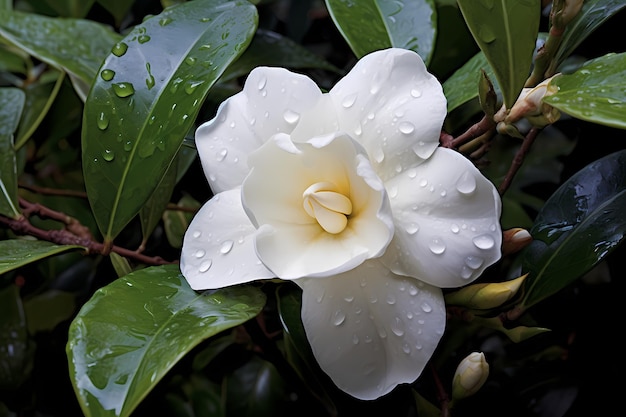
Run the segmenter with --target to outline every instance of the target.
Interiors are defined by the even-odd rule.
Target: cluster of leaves
[[[623,46],[602,27],[623,23],[625,3],[619,0],[588,0],[557,40],[539,0],[508,2],[488,0],[332,0],[232,1],[0,0],[0,415],[128,416],[167,411],[176,416],[270,415],[342,415],[359,412],[434,415],[448,411],[445,396],[457,362],[472,350],[484,350],[491,364],[491,379],[479,394],[455,406],[454,414],[571,415],[588,393],[570,375],[587,345],[574,342],[579,331],[616,331],[603,314],[619,302],[617,295],[597,288],[618,288],[611,278],[625,271],[617,261],[626,228],[626,153],[622,151],[626,121],[626,59]],[[518,296],[501,306],[479,311],[451,305],[448,330],[432,361],[433,368],[415,383],[371,404],[358,402],[335,389],[313,360],[299,319],[300,293],[294,286],[270,282],[198,294],[189,288],[176,266],[183,234],[194,212],[210,195],[193,147],[193,131],[198,124],[211,118],[221,101],[238,90],[245,75],[257,65],[277,65],[308,73],[325,89],[367,52],[392,46],[415,50],[444,84],[449,113],[444,130],[454,139],[446,144],[468,155],[503,192],[503,228],[525,227],[535,239],[523,252],[509,253],[482,277],[483,282],[501,281],[529,274]],[[539,82],[558,71],[565,73],[552,79],[557,92],[544,100],[564,114],[557,124],[531,131],[522,140],[496,133],[492,110],[502,104],[510,109],[533,72]],[[550,50],[545,70],[537,77],[538,57]],[[606,365],[619,361],[616,348],[605,356]],[[608,276],[609,284],[591,285],[592,280]],[[597,292],[608,299],[585,304]],[[490,92],[496,104],[484,105]],[[588,370],[584,374],[614,379]],[[602,410],[601,397],[591,403]]]

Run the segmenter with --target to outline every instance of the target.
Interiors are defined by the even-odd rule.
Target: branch
[[[502,183],[499,188],[499,194],[502,196],[506,191],[509,187],[514,177],[523,163],[524,159],[531,147],[539,133],[540,129],[533,127],[524,138],[524,139],[520,148],[517,152],[507,173]]]

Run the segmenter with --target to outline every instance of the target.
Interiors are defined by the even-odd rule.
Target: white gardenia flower
[[[500,257],[501,231],[499,224],[501,205],[496,188],[464,157],[453,150],[438,148],[440,131],[446,114],[446,103],[440,83],[428,73],[420,57],[412,51],[394,48],[367,54],[330,92],[323,94],[310,78],[283,69],[260,67],[250,73],[241,92],[223,102],[214,119],[197,128],[196,143],[202,165],[215,196],[200,209],[185,235],[180,264],[182,272],[193,289],[211,289],[274,277],[293,281],[303,289],[301,317],[312,349],[319,364],[339,388],[359,399],[375,399],[391,391],[396,385],[415,381],[432,355],[445,329],[446,315],[441,287],[459,287],[472,281]]]

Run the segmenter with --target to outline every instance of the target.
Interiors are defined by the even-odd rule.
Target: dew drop
[[[115,157],[115,155],[114,151],[110,150],[107,149],[102,152],[102,156],[104,160],[110,162],[111,160],[112,162]]]
[[[185,86],[185,88],[184,89],[187,94],[192,94],[198,87],[204,83],[204,81],[189,81]]]
[[[473,256],[470,256],[466,257],[465,262],[467,266],[473,269],[477,269],[481,267],[484,263],[484,259],[479,257]]]
[[[416,89],[412,89],[410,94],[413,98],[417,98],[421,97],[422,93],[420,90]]]
[[[385,157],[385,155],[383,149],[379,147],[380,148],[375,149],[373,153],[374,153],[373,156],[374,160],[378,163],[382,163]]]
[[[358,95],[356,92],[345,97],[344,98],[342,101],[342,106],[345,108],[349,108],[353,106],[355,102]]]
[[[385,339],[387,337],[387,333],[385,329],[384,328],[380,328],[378,331],[379,336],[381,339]]]
[[[140,44],[143,44],[151,40],[150,36],[146,35],[140,35],[137,40]]]
[[[394,305],[396,303],[396,299],[394,295],[392,294],[388,294],[387,299],[387,303],[390,305]]]
[[[428,181],[424,178],[422,178],[419,182],[419,186],[422,187],[426,187],[428,185]]]
[[[232,240],[227,240],[223,242],[220,248],[220,253],[225,254],[227,254],[232,250],[234,243]]]
[[[159,21],[159,25],[161,26],[165,26],[172,22],[172,19],[170,18],[161,18]]]
[[[394,334],[399,337],[404,335],[405,333],[405,329],[403,321],[401,321],[397,316],[392,323],[391,325],[391,329]]]
[[[463,266],[462,270],[461,271],[461,276],[462,278],[467,280],[467,279],[471,278],[472,274],[473,274],[473,270],[467,267],[468,266]]]
[[[408,177],[411,179],[415,178],[417,175],[417,170],[413,168],[410,169],[406,171]]]
[[[208,271],[212,265],[212,261],[210,259],[201,263],[199,267],[199,272],[204,273]]]
[[[338,326],[344,323],[346,318],[346,316],[344,312],[340,309],[336,311],[335,312],[331,319],[333,325]]]
[[[260,90],[264,89],[266,85],[267,81],[267,78],[265,77],[261,77],[258,82],[257,87]]]
[[[411,353],[411,349],[408,343],[404,343],[402,349],[404,353],[409,354]]]
[[[431,305],[425,302],[423,304],[422,302],[421,308],[424,312],[429,313],[433,310],[432,309]]]
[[[105,81],[109,81],[113,79],[115,75],[115,71],[108,69],[103,69],[100,74],[101,78]]]
[[[413,235],[419,231],[419,225],[416,223],[411,223],[406,227],[406,231],[409,235]]]
[[[367,115],[367,119],[369,120],[373,120],[375,118],[375,114],[374,113],[370,113]]]
[[[184,61],[187,65],[192,66],[196,63],[197,59],[194,57],[186,57]]]
[[[484,235],[480,235],[473,238],[473,242],[476,247],[483,250],[488,250],[494,247],[495,243],[494,239],[491,236],[487,234],[482,234]]]
[[[109,119],[104,112],[101,112],[98,117],[97,122],[96,122],[99,129],[102,130],[106,130],[108,127],[109,123]]]
[[[457,180],[456,186],[457,190],[462,194],[469,195],[476,191],[476,180],[474,176],[471,172],[467,171]]]
[[[399,131],[404,134],[410,134],[414,132],[415,128],[415,127],[412,123],[408,122],[401,122],[398,127]]]
[[[112,54],[118,57],[119,57],[123,56],[126,52],[128,48],[127,44],[123,42],[117,42],[113,47],[111,51]]]
[[[132,142],[130,141],[126,141],[123,146],[124,150],[128,152],[129,151],[132,149]]]
[[[226,157],[228,152],[228,149],[225,148],[223,149],[217,153],[216,158],[218,162],[222,162]]]
[[[435,237],[429,242],[428,246],[430,250],[433,254],[439,255],[445,252],[446,246],[442,240],[441,238]]]
[[[202,235],[202,232],[198,230],[197,230],[192,233],[192,237],[197,239],[198,238]]]
[[[347,302],[352,302],[354,300],[354,296],[350,295],[349,296],[345,296],[344,299]]]
[[[300,116],[299,114],[291,110],[286,110],[283,114],[284,119],[287,123],[292,124],[296,123],[299,120]]]
[[[202,249],[198,249],[195,253],[194,256],[197,258],[201,258],[205,256],[206,252],[206,251]]]
[[[359,338],[357,334],[355,332],[352,337],[352,341],[354,345],[357,345],[359,342]]]
[[[121,98],[125,98],[130,96],[134,94],[135,90],[132,84],[128,82],[123,82],[119,83],[116,83],[112,85],[114,93],[119,97]]]

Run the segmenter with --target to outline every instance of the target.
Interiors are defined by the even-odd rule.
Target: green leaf
[[[27,71],[26,68],[25,57],[15,51],[13,47],[9,47],[5,45],[0,44],[0,71],[7,72],[12,72],[20,74],[25,75]]]
[[[123,228],[138,212],[156,188],[178,151],[186,133],[190,130],[201,105],[211,87],[227,67],[245,48],[252,38],[257,22],[256,9],[249,3],[242,0],[223,2],[216,0],[197,0],[168,8],[161,14],[148,19],[138,26],[113,48],[111,55],[107,57],[87,99],[84,112],[82,138],[85,185],[93,211],[106,242],[111,242]]]
[[[483,52],[479,52],[467,62],[443,83],[444,94],[447,99],[447,110],[450,112],[465,103],[473,99],[478,97],[478,84],[480,77],[480,69],[484,70],[489,77],[497,94],[501,94],[498,83],[492,68]]]
[[[277,33],[266,30],[259,29],[256,33],[250,45],[240,58],[229,67],[220,80],[223,82],[247,75],[254,68],[261,65],[268,66],[277,66],[294,69],[309,68],[316,68],[323,69],[337,73],[341,72],[338,68],[308,50],[301,45]]]
[[[60,15],[65,17],[82,18],[86,16],[93,4],[95,0],[43,0]]]
[[[28,337],[26,325],[26,319],[22,302],[20,295],[20,291],[18,286],[12,284],[7,287],[0,290],[0,324],[0,389],[5,390],[15,390],[20,384],[24,380],[28,377],[28,373],[27,369],[29,364]]]
[[[574,117],[584,120],[617,128],[626,129],[626,53],[616,54],[612,53],[587,62],[579,69],[570,75],[560,75],[553,78],[549,84],[550,88],[558,89],[555,94],[544,98],[545,102]]]
[[[512,1],[502,0],[458,0],[459,7],[472,34],[477,43],[491,65],[501,88],[504,102],[508,109],[512,107],[528,78],[539,27],[541,5],[539,0]]]
[[[13,140],[13,134],[17,128],[24,104],[25,100],[25,96],[22,90],[15,88],[0,88],[0,215],[4,215],[8,217],[17,218],[21,215],[18,206],[17,167],[15,151]]]
[[[49,242],[32,240],[18,239],[0,240],[0,275],[28,264],[69,250],[84,249],[83,247],[74,245],[57,245]]]
[[[251,286],[231,287],[199,294],[190,288],[176,264],[140,270],[120,279],[97,291],[91,299],[84,305],[70,326],[67,350],[71,380],[84,413],[86,417],[129,416],[141,401],[154,387],[172,366],[203,340],[242,323],[257,315],[265,304],[265,296],[261,291]]]
[[[71,293],[55,289],[51,289],[26,300],[24,303],[24,309],[27,320],[28,333],[33,334],[43,331],[51,331],[60,323],[71,318],[75,312],[76,296]]]
[[[436,33],[436,8],[433,0],[406,0],[402,1],[374,0],[326,0],[326,4],[331,16],[337,27],[355,54],[359,58],[373,51],[394,47],[412,50],[418,53],[427,65],[433,52]]]
[[[186,195],[181,198],[177,204],[182,209],[188,209],[186,210],[168,210],[163,213],[164,226],[167,238],[170,245],[175,248],[181,248],[184,235],[190,224],[194,216],[194,212],[201,207],[201,204],[190,196]]]
[[[10,42],[37,58],[68,73],[79,96],[84,99],[89,86],[92,82],[103,60],[120,37],[107,26],[92,21],[67,18],[53,18],[15,11],[6,11],[0,10],[0,35]]]
[[[178,158],[175,158],[174,162],[170,165],[158,186],[154,192],[146,202],[140,211],[140,220],[143,238],[141,244],[141,249],[145,248],[145,246],[150,236],[162,218],[165,209],[170,201],[176,182],[178,162]]]
[[[578,45],[607,20],[623,8],[626,7],[624,0],[585,0],[582,8],[578,14],[567,26],[563,35],[560,46],[553,59],[555,68],[571,55]]]
[[[524,270],[530,273],[525,283],[526,291],[520,307],[522,310],[531,306],[562,289],[589,270],[611,252],[623,239],[626,232],[626,218],[623,211],[626,206],[626,151],[620,151],[604,157],[588,165],[563,184],[548,200],[536,218],[535,224],[530,232],[534,239],[533,243],[527,248],[523,260]]]

